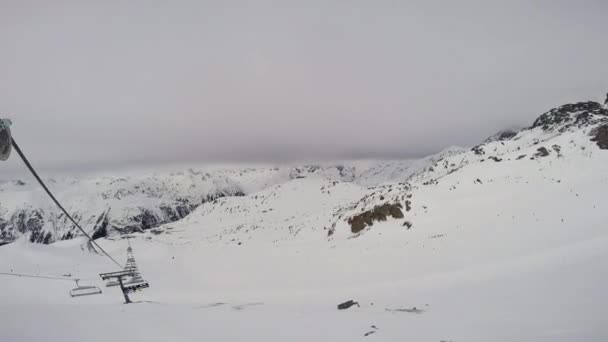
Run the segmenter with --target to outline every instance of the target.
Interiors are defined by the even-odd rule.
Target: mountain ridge
[[[280,191],[282,185],[302,184],[301,187],[311,186],[332,198],[331,191],[345,192],[339,200],[316,200],[306,205],[315,207],[317,201],[325,206],[316,208],[326,214],[324,223],[314,222],[315,228],[326,230],[328,236],[335,238],[336,228],[364,213],[386,205],[399,205],[399,211],[412,206],[411,190],[438,184],[444,178],[468,166],[484,163],[539,161],[545,158],[569,158],[578,153],[585,154],[593,148],[608,149],[608,110],[599,103],[590,101],[562,105],[543,113],[527,128],[499,132],[471,149],[452,147],[430,156],[413,160],[377,161],[361,166],[356,163],[312,164],[284,167],[238,168],[215,169],[210,171],[190,169],[178,172],[143,174],[126,177],[96,177],[49,179],[51,188],[58,191],[59,197],[80,224],[96,238],[100,238],[147,231],[184,219],[196,211],[213,213],[216,206],[234,202],[233,198],[243,197],[247,207],[263,206],[265,200]],[[26,237],[29,241],[46,244],[79,236],[78,232],[42,195],[36,184],[19,180],[0,184],[0,243],[4,244]],[[306,220],[283,219],[292,222],[290,230],[298,234],[304,227]],[[366,224],[355,229],[341,229],[356,234],[361,234],[374,223],[367,219]],[[298,192],[306,192],[298,188],[287,198],[294,202],[298,201]],[[404,226],[413,225],[406,216]],[[301,179],[318,179],[309,184]],[[241,230],[234,227],[224,227],[229,231]],[[314,215],[303,210],[300,215]],[[381,215],[377,219],[387,219]]]

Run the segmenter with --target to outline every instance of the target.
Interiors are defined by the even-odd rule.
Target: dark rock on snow
[[[387,217],[392,217],[398,219],[405,217],[401,209],[402,208],[401,204],[397,203],[391,204],[386,202],[385,204],[377,206],[370,210],[364,212],[360,214],[354,216],[347,220],[348,223],[351,227],[351,233],[357,233],[361,231],[368,226],[372,226],[374,221],[386,221]]]
[[[534,157],[545,157],[549,155],[549,151],[544,147],[540,147],[537,149],[537,153],[534,154]]]
[[[608,149],[608,124],[604,125],[596,128],[591,131],[591,137],[592,135],[591,141],[597,142],[596,143],[600,149]]]
[[[355,305],[357,305],[357,307],[360,307],[359,303],[352,300],[350,300],[343,303],[339,304],[338,304],[337,308],[339,309],[337,310],[344,310],[349,308]]]

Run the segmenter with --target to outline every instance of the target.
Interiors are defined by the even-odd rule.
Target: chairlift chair
[[[79,285],[79,279],[75,279],[76,285],[77,287],[71,290],[70,292],[70,296],[73,297],[84,296],[101,294],[103,292],[102,291],[99,287],[95,286],[83,286]]]
[[[108,281],[105,285],[107,287],[112,287],[120,285],[118,284],[120,283],[116,280],[112,280]]]

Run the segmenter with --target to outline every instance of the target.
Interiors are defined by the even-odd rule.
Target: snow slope
[[[80,237],[47,245],[31,244],[25,239],[0,247],[0,272],[53,276],[69,275],[68,281],[8,276],[0,278],[0,299],[5,309],[0,316],[2,337],[8,341],[106,341],[112,339],[138,341],[351,341],[356,340],[477,341],[608,341],[608,298],[604,293],[608,275],[608,232],[605,227],[608,220],[608,150],[601,148],[597,132],[608,123],[608,114],[590,105],[558,108],[541,117],[532,127],[510,134],[501,134],[472,149],[450,149],[420,161],[385,161],[345,164],[341,168],[325,166],[255,169],[247,180],[233,176],[245,196],[226,196],[203,202],[183,219],[130,234],[140,270],[152,287],[132,296],[138,303],[124,306],[117,288],[108,288],[99,296],[69,298],[73,277],[102,287],[98,273],[116,270],[107,259],[87,252]],[[119,233],[97,241],[124,262],[127,243]],[[340,312],[335,305],[351,299],[361,305]],[[353,232],[356,217],[373,218],[359,230]],[[393,205],[389,216],[377,210],[384,205]]]
[[[311,166],[291,167],[215,167],[199,169],[188,168],[184,171],[136,172],[115,176],[96,175],[72,178],[46,179],[49,186],[70,213],[95,238],[146,230],[184,218],[203,203],[227,196],[241,196],[258,191],[270,186],[308,175],[319,174],[337,179],[353,179],[352,173],[340,166],[315,167]],[[8,243],[22,237],[34,242],[49,243],[74,237],[80,234],[46,196],[35,180],[29,178],[0,184],[0,243]]]

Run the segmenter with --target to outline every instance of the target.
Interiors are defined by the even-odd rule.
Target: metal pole
[[[123,285],[123,281],[122,276],[119,276],[118,279],[120,286],[122,292],[125,300],[125,304],[127,304],[132,303],[124,286]]]

